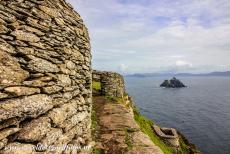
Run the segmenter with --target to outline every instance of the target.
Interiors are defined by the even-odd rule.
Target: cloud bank
[[[196,73],[200,72],[221,71],[230,70],[230,0],[174,0],[118,0],[67,0],[80,13],[89,29],[92,44],[93,56],[93,67],[96,69],[116,71],[123,73],[160,72],[192,72]]]

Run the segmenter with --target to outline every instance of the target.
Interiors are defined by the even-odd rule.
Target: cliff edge
[[[137,108],[135,107],[132,99],[125,91],[125,86],[123,76],[115,72],[97,71],[94,70],[92,75],[93,77],[93,97],[92,126],[93,135],[96,145],[94,149],[94,153],[119,154],[123,153],[132,154],[164,154],[162,153],[169,154],[175,153],[178,154],[189,154],[200,153],[194,146],[188,142],[183,135],[176,130],[172,128],[161,128],[153,122],[147,118],[141,115]]]

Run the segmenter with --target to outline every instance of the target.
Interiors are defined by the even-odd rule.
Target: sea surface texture
[[[134,97],[135,104],[139,107],[142,114],[153,120],[159,125],[169,127],[174,127],[183,133],[190,141],[196,145],[199,150],[206,154],[230,154],[230,77],[178,77],[189,88],[174,89],[160,88],[159,85],[168,77],[147,77],[143,78],[137,77],[126,77],[126,88],[129,94]]]

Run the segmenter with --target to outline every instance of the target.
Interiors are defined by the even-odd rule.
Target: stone
[[[72,83],[70,78],[69,75],[59,74],[57,75],[58,79],[58,83],[59,85],[63,85],[68,86],[72,84],[70,83]]]
[[[9,30],[9,29],[4,26],[5,25],[0,25],[0,34],[5,34],[10,31]]]
[[[31,33],[26,32],[19,30],[15,30],[17,31],[14,31],[10,34],[14,36],[19,40],[30,42],[36,42],[40,41],[40,38],[35,35]]]
[[[1,123],[0,128],[0,130],[6,128],[10,126],[11,127],[18,127],[19,124],[21,119],[19,118],[11,118]]]
[[[17,135],[17,139],[22,141],[29,142],[34,142],[39,141],[50,131],[51,127],[50,119],[47,117],[42,117],[33,120],[27,124],[24,125],[22,129],[21,129]]]
[[[2,149],[7,145],[8,139],[4,138],[6,139],[1,140],[0,143],[0,151]]]
[[[0,42],[0,50],[7,52],[11,54],[11,53],[13,54],[17,53],[15,51],[15,48],[9,44],[5,42]]]
[[[60,108],[56,108],[50,111],[48,115],[52,120],[53,123],[58,126],[59,125],[64,122],[64,121],[72,116],[76,113],[77,113],[77,103],[73,102],[74,103],[70,103],[62,105]]]
[[[182,82],[174,77],[170,80],[165,80],[160,86],[160,87],[171,88],[181,88],[186,87]]]
[[[34,87],[43,87],[48,85],[49,84],[38,79],[37,80],[35,79],[36,80],[24,81],[23,83],[24,85]]]
[[[1,19],[7,22],[12,23],[16,21],[17,20],[15,16],[6,12],[2,11],[0,11],[0,19]]]
[[[54,73],[59,71],[59,68],[54,64],[46,60],[39,58],[35,57],[31,57],[32,60],[29,61],[28,66],[29,69],[34,72],[46,73],[50,73],[48,72],[52,73],[52,72]]]
[[[20,65],[15,58],[11,57],[8,53],[4,52],[1,49],[0,52],[0,85],[5,85],[18,84],[25,80],[29,75],[29,73],[21,68]]]
[[[11,135],[19,131],[21,129],[19,128],[7,128],[5,129],[0,131],[0,140],[2,140],[10,135]]]
[[[78,113],[74,115],[73,116],[62,123],[61,122],[60,127],[62,127],[65,131],[66,132],[72,128],[80,122],[84,120],[87,116],[88,116],[90,115],[86,112],[81,112],[79,113]]]
[[[0,99],[7,98],[8,96],[8,94],[0,92]]]
[[[51,145],[55,142],[56,142],[57,139],[61,137],[63,132],[62,131],[61,129],[55,128],[51,128],[50,130],[46,135],[40,142],[42,145]]]
[[[75,69],[76,67],[75,63],[71,62],[73,61],[68,60],[67,62],[66,60],[66,67],[71,70]]]
[[[40,89],[36,88],[24,87],[8,87],[4,89],[5,91],[9,93],[17,96],[30,95],[38,93],[40,93]]]
[[[171,147],[179,148],[180,145],[179,140],[179,136],[176,130],[177,129],[171,128],[166,128],[164,127],[160,128],[159,126],[155,125],[152,126],[152,127],[156,134],[158,136],[163,140],[168,143]]]
[[[63,88],[63,87],[55,85],[51,86],[45,87],[42,88],[42,92],[48,94],[53,94],[58,92],[62,90]]]
[[[59,16],[60,15],[57,9],[51,8],[44,6],[40,5],[39,8],[43,11],[50,16],[55,18]]]
[[[33,33],[37,34],[35,35],[42,36],[46,34],[41,31],[35,28],[28,26],[23,26],[20,28],[26,29],[24,30],[28,31],[32,33]]]
[[[21,98],[13,99],[2,101],[0,104],[0,122],[4,120],[5,120],[16,117],[21,117],[34,118],[46,112],[53,107],[51,98],[48,96],[43,94],[39,94],[37,95],[28,96]]]
[[[38,8],[33,7],[31,11],[33,12],[31,13],[37,16],[42,19],[47,20],[51,18],[51,17],[42,11],[37,9]]]
[[[33,48],[23,47],[18,47],[17,49],[17,53],[18,52],[25,55],[33,55],[35,51],[34,50]]]

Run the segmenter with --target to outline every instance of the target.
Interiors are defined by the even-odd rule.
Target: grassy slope
[[[171,154],[173,153],[173,149],[171,148],[167,145],[157,136],[156,135],[153,131],[151,127],[153,124],[153,122],[140,114],[140,113],[135,107],[134,109],[134,116],[135,120],[140,127],[142,131],[150,137],[153,142],[154,143],[161,148],[161,149],[164,153],[165,154]]]

